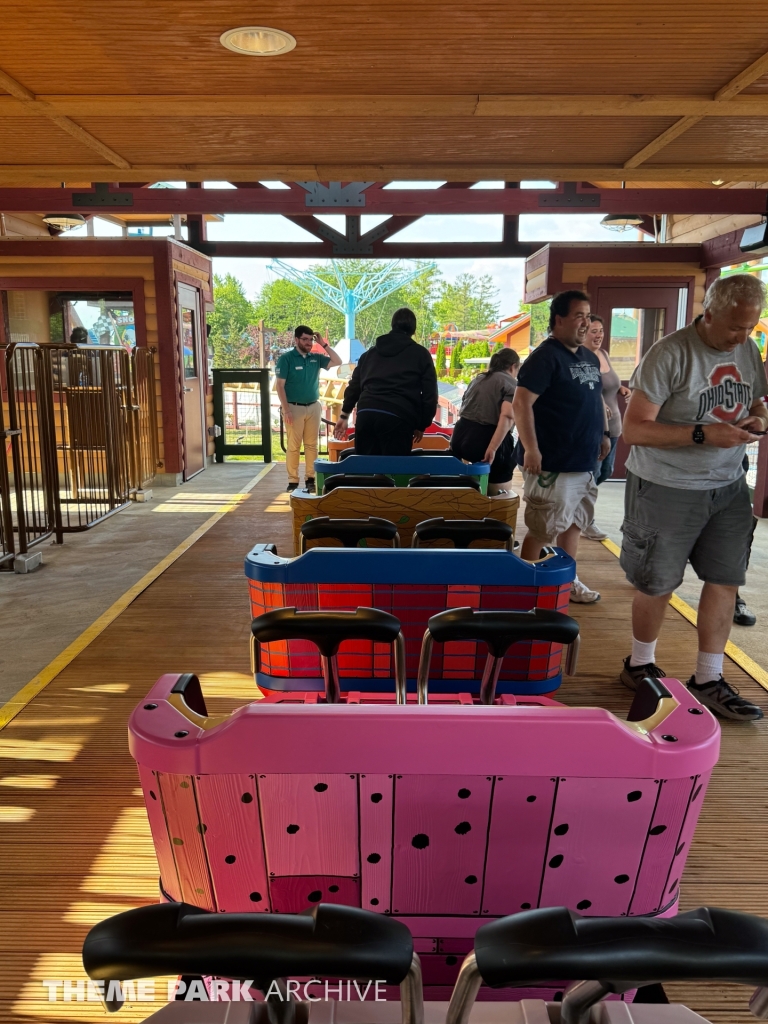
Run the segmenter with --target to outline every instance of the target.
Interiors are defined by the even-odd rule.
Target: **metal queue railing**
[[[60,543],[64,533],[84,530],[128,505],[132,497],[152,482],[159,455],[155,392],[154,350],[143,348],[130,352],[111,346],[44,345],[13,343],[0,349],[3,400],[0,415],[0,566],[53,534]]]

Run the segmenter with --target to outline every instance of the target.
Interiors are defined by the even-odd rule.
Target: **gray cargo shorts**
[[[640,478],[628,471],[625,493],[625,513],[620,563],[629,582],[639,591],[650,596],[670,594],[682,584],[686,563],[690,562],[700,580],[714,584],[737,587],[744,584],[755,524],[746,476],[732,484],[706,491],[666,487]]]

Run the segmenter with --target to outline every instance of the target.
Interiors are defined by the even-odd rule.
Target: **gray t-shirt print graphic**
[[[657,423],[681,424],[736,422],[748,415],[752,402],[768,394],[768,381],[759,350],[751,338],[732,352],[717,351],[704,344],[694,323],[656,342],[632,374],[629,388],[643,391],[651,403],[660,406]],[[741,478],[745,445],[723,450],[706,444],[669,449],[633,446],[626,467],[638,477],[661,485],[683,489],[702,490],[717,488],[733,483]]]

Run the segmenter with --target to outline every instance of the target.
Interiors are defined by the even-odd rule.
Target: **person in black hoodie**
[[[438,399],[436,371],[429,351],[413,340],[417,318],[409,308],[401,308],[393,314],[390,333],[378,337],[374,346],[362,354],[345,392],[342,409],[333,434],[339,440],[346,439],[349,413],[357,406],[355,433],[355,452],[362,455],[408,455],[411,451],[413,442],[421,440],[425,429],[430,425],[436,412]]]

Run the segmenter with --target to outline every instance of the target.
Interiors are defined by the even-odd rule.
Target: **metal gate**
[[[272,461],[272,430],[270,400],[269,369],[264,368],[249,370],[213,369],[214,422],[219,431],[215,439],[215,456],[217,462],[223,462],[226,456],[261,456],[266,464]]]
[[[153,350],[141,348],[130,353],[117,347],[13,343],[0,349],[0,375],[4,391],[0,417],[0,566],[54,534],[60,543],[64,533],[83,530],[128,505],[131,497],[150,483],[155,474],[159,457]]]
[[[8,552],[25,554],[31,546],[48,538],[55,531],[55,512],[51,482],[51,463],[46,441],[50,426],[48,418],[49,396],[40,347],[29,343],[13,343],[6,349],[5,370],[8,423],[4,432],[6,440],[4,456],[10,493],[9,521],[12,532],[6,540]]]

